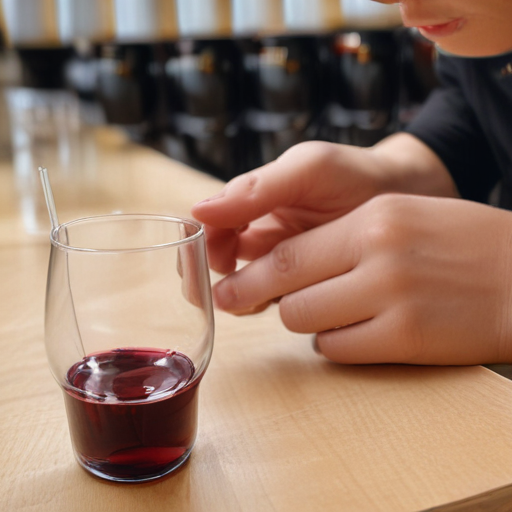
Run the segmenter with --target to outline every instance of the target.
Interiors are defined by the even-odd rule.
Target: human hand
[[[377,194],[393,191],[431,195],[456,195],[454,185],[442,162],[427,146],[408,134],[396,134],[375,147],[366,149],[321,142],[309,142],[297,145],[286,152],[276,161],[232,180],[219,195],[195,205],[192,214],[205,225],[210,266],[219,273],[226,274],[235,270],[237,259],[252,261],[266,254],[281,241],[333,220],[347,213]]]
[[[293,147],[282,155],[278,160],[263,167],[237,177],[229,182],[221,193],[194,206],[191,213],[204,224],[210,268],[223,275],[235,271],[238,259],[252,261],[266,254],[280,241],[341,216],[380,191],[376,172],[372,174],[369,170],[380,169],[379,160],[366,150],[321,142],[307,142]],[[237,310],[235,314],[241,315],[257,313],[267,308],[273,300],[256,305],[247,310]]]
[[[327,358],[342,363],[475,364],[497,362],[512,362],[512,259],[509,254],[512,244],[512,213],[462,200],[386,194],[374,198],[342,217],[281,241],[266,254],[220,281],[214,290],[217,307],[232,312],[244,311],[278,297],[281,319],[291,331],[316,334],[317,347]]]
[[[321,142],[299,144],[285,152],[277,161],[233,179],[219,195],[194,206],[192,214],[205,225],[210,266],[219,273],[226,274],[235,270],[237,259],[253,260],[265,254],[280,241],[343,215],[380,191],[376,169],[380,168],[378,159],[366,150]]]

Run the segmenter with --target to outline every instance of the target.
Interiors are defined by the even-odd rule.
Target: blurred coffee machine
[[[290,147],[300,142],[318,137],[318,123],[325,93],[325,62],[327,55],[327,35],[342,24],[338,0],[285,0],[279,3],[273,0],[261,1],[234,0],[234,30],[243,52],[244,76],[244,110],[242,120],[243,131],[249,143],[246,166],[252,168],[274,160]]]
[[[324,111],[321,134],[321,138],[334,142],[363,146],[373,145],[387,135],[395,131],[398,125],[398,109],[400,94],[400,38],[397,29],[401,22],[397,5],[378,4],[364,0],[341,0],[344,22],[343,29],[333,37],[330,49],[330,62],[328,68],[327,81],[329,85],[328,104]]]
[[[7,87],[4,92],[8,109],[14,170],[22,215],[27,231],[33,234],[47,234],[49,229],[48,218],[41,191],[37,167],[43,165],[50,169],[53,185],[57,195],[65,188],[65,193],[60,193],[62,209],[76,200],[87,180],[95,171],[90,152],[86,153],[88,136],[82,122],[80,103],[76,94],[68,89],[67,66],[74,57],[75,39],[80,36],[90,39],[108,37],[110,31],[102,23],[105,18],[104,9],[109,0],[2,0],[1,6],[7,41],[21,64],[20,82]]]
[[[101,44],[106,41],[110,41],[114,36],[114,13],[113,0],[56,0],[56,5],[58,9],[58,21],[61,43],[73,47],[74,52],[67,62],[64,70],[65,86],[79,98],[81,105],[81,112],[82,120],[88,125],[99,125],[105,122],[103,107],[98,100],[97,88],[98,84],[98,60]]]
[[[178,25],[180,38],[177,45],[177,54],[168,60],[166,66],[169,94],[174,96],[175,100],[170,112],[169,124],[164,137],[165,150],[170,156],[225,180],[229,179],[241,172],[241,160],[244,152],[238,121],[241,100],[240,81],[241,68],[239,51],[231,36],[231,8],[229,0],[177,0]]]
[[[98,98],[104,109],[106,121],[110,124],[122,125],[135,140],[155,145],[161,133],[167,126],[168,96],[164,70],[167,59],[175,53],[175,42],[177,35],[176,13],[174,0],[114,0],[113,6],[115,33],[113,40],[101,45],[98,62],[97,90]]]
[[[5,25],[7,41],[9,45],[16,48],[21,63],[22,75],[21,86],[46,89],[57,89],[65,87],[64,68],[72,53],[71,45],[63,44],[60,38],[56,3],[52,0],[2,0],[2,12]]]
[[[401,22],[397,6],[382,5],[368,0],[0,0],[9,42],[15,47],[21,62],[23,87],[32,90],[72,90],[82,106],[86,102],[103,122],[123,126],[134,139],[160,149],[168,155],[225,180],[273,160],[298,142],[314,139],[368,146],[400,127],[414,115],[435,82],[432,70],[432,47],[414,31],[399,29]]]

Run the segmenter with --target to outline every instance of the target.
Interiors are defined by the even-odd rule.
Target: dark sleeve
[[[450,57],[440,56],[437,63],[437,69],[441,84],[429,97],[420,112],[407,128],[407,132],[417,137],[430,147],[440,158],[449,170],[463,198],[482,202],[486,202],[490,192],[499,180],[498,166],[473,110],[466,100],[462,89],[459,85],[458,64],[451,62]]]

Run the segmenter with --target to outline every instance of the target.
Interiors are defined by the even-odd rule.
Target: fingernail
[[[312,347],[316,354],[322,355],[322,353],[318,344],[317,337],[315,336],[312,341]]]
[[[225,190],[222,190],[221,192],[217,194],[203,200],[196,204],[200,205],[214,201],[215,201],[225,196]]]
[[[235,279],[229,279],[229,277],[221,280],[213,287],[213,303],[215,308],[226,311],[230,311],[228,310],[238,302],[238,287]]]

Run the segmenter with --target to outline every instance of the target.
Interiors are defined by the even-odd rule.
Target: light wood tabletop
[[[344,366],[330,364],[312,350],[310,337],[291,333],[281,325],[276,305],[253,317],[234,317],[216,311],[215,347],[211,364],[201,385],[199,433],[190,461],[172,475],[147,484],[114,484],[97,479],[80,468],[72,455],[62,393],[49,371],[43,344],[44,297],[49,251],[48,222],[36,203],[43,199],[22,198],[24,190],[9,161],[0,165],[0,510],[12,512],[151,511],[283,511],[420,511],[464,499],[512,484],[512,382],[482,367]],[[61,222],[87,215],[116,211],[188,215],[192,203],[220,190],[221,182],[172,161],[153,151],[130,143],[116,132],[102,130],[88,134],[88,152],[71,175],[55,181],[55,197]]]

